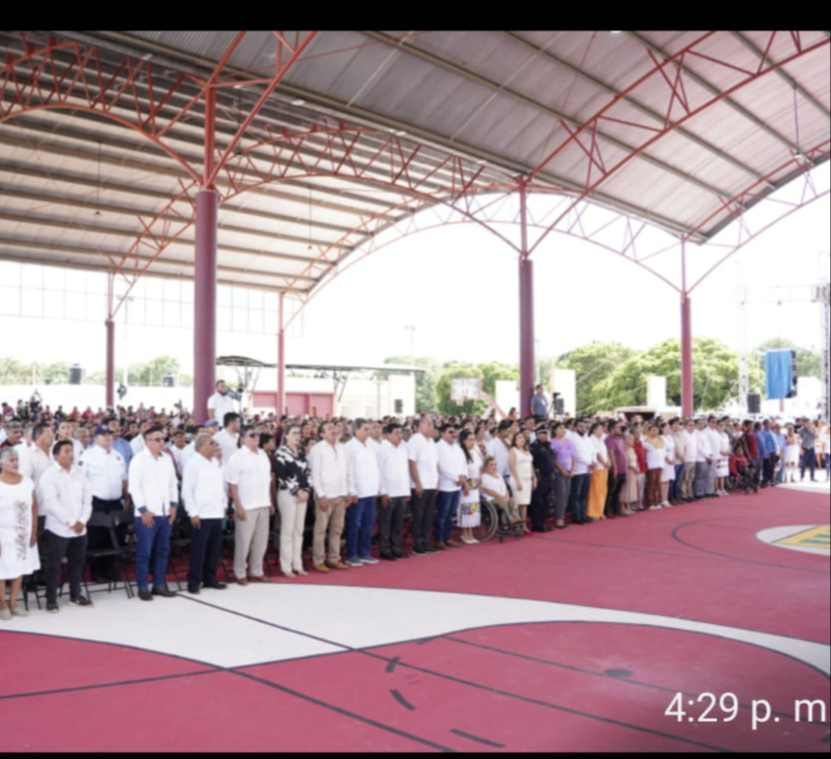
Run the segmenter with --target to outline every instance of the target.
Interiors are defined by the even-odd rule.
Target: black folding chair
[[[22,590],[24,607],[29,612],[28,596],[30,592],[34,593],[38,610],[41,609],[39,586],[39,581],[43,580],[45,583],[45,565],[48,548],[48,540],[45,533],[45,527],[46,519],[45,515],[38,515],[38,549],[41,562],[41,569],[23,578]]]
[[[88,530],[96,529],[106,530],[110,538],[110,547],[88,549],[86,553],[86,568],[89,568],[93,559],[106,556],[113,557],[116,572],[124,583],[128,598],[132,598],[134,594],[131,585],[127,571],[127,566],[130,550],[127,546],[120,546],[116,532],[121,525],[131,523],[132,517],[125,511],[113,511],[108,514],[101,512],[94,512],[87,524]],[[108,580],[108,593],[117,585],[118,581]],[[83,578],[85,589],[89,596],[89,590],[85,572]]]

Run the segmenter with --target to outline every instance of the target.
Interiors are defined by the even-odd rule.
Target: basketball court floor
[[[494,540],[432,555],[291,580],[274,575],[269,583],[142,602],[120,591],[93,593],[94,608],[63,607],[57,616],[33,609],[29,617],[0,623],[0,729],[4,751],[751,751],[829,751],[831,600],[829,593],[829,489],[823,484],[765,489],[757,497],[738,495],[498,543]]]

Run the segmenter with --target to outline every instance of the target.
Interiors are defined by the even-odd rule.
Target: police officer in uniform
[[[124,499],[127,495],[127,469],[124,457],[113,448],[113,435],[108,426],[100,425],[94,431],[94,446],[84,451],[79,463],[91,485],[93,513],[99,512],[107,514],[113,511],[122,511],[125,507]],[[91,562],[91,570],[94,582],[101,578],[116,580],[113,557],[100,557]],[[100,529],[89,529],[88,549],[109,548],[110,540],[106,530]],[[118,535],[122,541],[124,536]]]
[[[535,429],[536,440],[530,447],[537,480],[537,486],[532,494],[532,499],[529,511],[532,524],[532,532],[547,532],[553,529],[545,524],[552,493],[554,471],[555,473],[555,453],[550,444],[549,431],[547,426],[543,424]]]

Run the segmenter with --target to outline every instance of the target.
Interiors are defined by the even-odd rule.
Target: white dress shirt
[[[589,473],[589,465],[595,461],[595,449],[588,435],[575,434],[573,440],[575,451],[575,464],[574,475],[584,475]]]
[[[182,497],[187,514],[191,517],[197,516],[202,519],[220,519],[224,516],[227,503],[225,492],[223,469],[218,461],[214,458],[206,459],[202,454],[197,454],[188,461],[184,471],[182,483]]]
[[[467,477],[467,463],[460,446],[456,444],[449,444],[443,439],[436,444],[439,474],[439,491],[444,492],[455,492],[461,490],[458,480],[460,476]]]
[[[610,468],[609,452],[603,437],[598,438],[597,436],[592,434],[587,436],[592,446],[592,461],[596,466],[594,471],[602,470],[606,470]],[[597,460],[599,455],[600,461]]]
[[[146,448],[143,434],[139,434],[130,441],[130,447],[133,452],[134,456],[142,451]]]
[[[180,477],[183,477],[184,467],[183,454],[185,450],[186,446],[179,448],[174,444],[169,444],[168,449],[174,460],[177,472]]]
[[[685,429],[682,433],[684,449],[684,463],[695,463],[698,459],[698,438],[694,431],[692,433]]]
[[[89,483],[82,469],[74,464],[69,472],[54,462],[41,477],[35,493],[39,504],[46,514],[45,529],[62,538],[76,538],[86,534],[86,524],[92,515],[92,495]],[[71,527],[80,521],[84,524],[84,529],[79,535]]]
[[[219,422],[220,426],[224,426],[224,418],[225,414],[237,411],[234,399],[227,395],[223,395],[217,392],[207,400],[207,409],[215,411],[213,417]]]
[[[162,452],[155,458],[146,447],[133,458],[130,465],[128,490],[133,502],[137,516],[145,509],[154,516],[168,516],[172,505],[178,503],[178,483],[172,458]]]
[[[323,439],[311,448],[309,462],[312,486],[317,498],[336,498],[348,495],[353,492],[352,477],[352,467],[349,455],[344,446],[337,441],[333,447]]]
[[[191,459],[196,453],[195,444],[195,440],[186,446],[181,452],[181,456],[182,472],[188,464]]]
[[[407,446],[401,441],[397,447],[385,439],[380,448],[380,467],[381,483],[380,490],[381,494],[393,498],[410,496],[410,476],[408,463],[409,459]]]
[[[380,474],[377,456],[374,446],[368,442],[362,443],[355,437],[346,444],[345,448],[349,456],[352,469],[352,489],[349,494],[356,495],[360,498],[376,497],[380,492]]]
[[[112,501],[121,499],[123,492],[123,483],[127,478],[126,465],[123,456],[113,449],[107,452],[106,448],[97,445],[87,450],[77,463],[81,467],[90,483],[93,497],[103,500]]]
[[[408,459],[416,463],[416,467],[420,480],[422,489],[427,490],[437,489],[438,483],[438,456],[436,443],[419,432],[413,435],[408,444]]]
[[[212,437],[219,445],[222,453],[222,461],[223,465],[227,464],[239,448],[238,444],[239,438],[239,433],[230,434],[224,428]]]
[[[705,431],[707,433],[711,454],[714,458],[715,462],[722,458],[721,454],[722,446],[721,434],[717,428],[712,428],[708,426]]]
[[[22,441],[13,447],[18,454],[19,466],[19,473],[23,476],[33,480],[34,482],[31,457],[32,455],[32,448],[24,441]]]
[[[230,485],[236,485],[243,508],[247,511],[271,506],[271,480],[272,470],[268,454],[258,448],[255,453],[246,447],[241,447],[224,466],[225,474],[225,481]]]
[[[32,449],[31,454],[31,459],[32,479],[36,486],[40,479],[45,472],[53,463],[53,459],[50,450],[48,454],[35,445]]]
[[[708,457],[712,456],[710,438],[710,437],[706,428],[703,430],[696,429],[695,433],[695,437],[697,449],[696,458],[696,463],[705,463]]]
[[[505,445],[503,441],[497,435],[487,444],[486,448],[488,455],[495,458],[497,465],[497,471],[499,475],[504,477],[510,475],[509,451],[509,447]]]

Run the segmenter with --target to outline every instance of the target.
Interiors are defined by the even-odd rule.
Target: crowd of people
[[[135,541],[135,582],[141,600],[175,596],[166,583],[172,530],[178,518],[191,528],[187,592],[228,587],[217,576],[225,526],[233,520],[233,574],[239,586],[265,581],[263,564],[271,534],[278,549],[280,569],[285,578],[347,570],[380,563],[371,550],[377,521],[381,560],[394,561],[475,545],[484,498],[496,506],[502,522],[522,533],[543,532],[687,504],[772,487],[824,470],[829,479],[829,425],[802,418],[790,424],[710,416],[687,419],[581,417],[551,421],[541,385],[537,388],[526,416],[438,416],[425,413],[406,418],[388,417],[379,420],[241,415],[226,384],[220,380],[208,404],[207,421],[198,425],[185,409],[134,408],[53,410],[38,397],[0,408],[0,621],[28,614],[18,603],[23,578],[41,570],[41,550],[45,553],[46,611],[59,612],[60,569],[67,558],[70,605],[92,606],[81,590],[87,549],[107,544],[112,519],[123,541],[125,521],[133,521]],[[99,556],[89,564],[93,580],[116,579],[113,557]],[[313,514],[311,566],[304,566],[302,550],[307,514]],[[403,549],[406,516],[411,522],[412,554]],[[38,541],[38,514],[45,515],[46,540]],[[459,541],[452,536],[454,524],[461,530]]]

